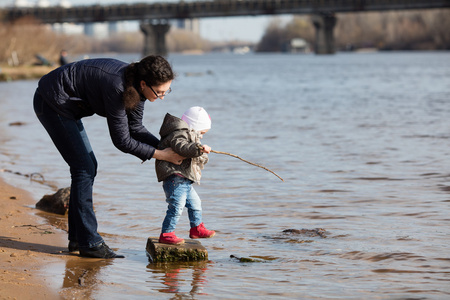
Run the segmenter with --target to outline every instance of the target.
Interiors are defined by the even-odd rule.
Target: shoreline
[[[6,82],[19,80],[23,80],[38,79],[45,75],[59,66],[46,66],[26,65],[14,67],[0,65],[0,82]]]
[[[64,264],[68,256],[62,253],[67,250],[66,240],[67,236],[65,232],[51,225],[43,218],[37,215],[33,198],[28,192],[9,184],[0,175],[0,295],[0,299],[64,299],[60,294],[61,287],[52,286],[52,277],[42,269],[56,263]]]

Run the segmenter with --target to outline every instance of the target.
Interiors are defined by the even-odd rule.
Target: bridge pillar
[[[167,56],[168,52],[166,46],[166,33],[170,30],[170,26],[167,22],[154,24],[150,23],[141,23],[140,26],[141,31],[144,33],[144,43],[143,56],[154,55],[158,55]]]
[[[317,14],[312,16],[312,20],[316,31],[315,54],[335,54],[335,49],[334,36],[333,31],[336,24],[337,20],[334,14]]]

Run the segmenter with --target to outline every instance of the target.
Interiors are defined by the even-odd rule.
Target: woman
[[[97,231],[97,222],[93,208],[93,185],[97,170],[97,162],[80,118],[96,114],[106,117],[110,135],[114,145],[122,151],[136,156],[144,161],[153,158],[179,164],[184,159],[170,149],[164,150],[156,150],[159,140],[143,126],[142,121],[145,101],[155,102],[158,98],[163,99],[171,90],[170,86],[175,76],[169,63],[162,56],[149,56],[136,63],[129,64],[113,59],[95,59],[83,60],[59,67],[41,78],[34,96],[34,109],[38,118],[47,131],[63,158],[70,167],[71,179],[71,189],[68,220],[69,226],[69,251],[79,251],[82,257],[111,258],[124,257],[113,252],[105,243]]]

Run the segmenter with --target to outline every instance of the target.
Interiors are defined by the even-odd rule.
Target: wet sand
[[[29,193],[8,184],[0,176],[0,299],[63,299],[59,292],[60,287],[52,285],[49,275],[44,273],[42,268],[47,265],[56,261],[63,263],[67,258],[72,256],[65,255],[67,234],[63,231],[47,224],[44,219],[35,214],[34,201]]]

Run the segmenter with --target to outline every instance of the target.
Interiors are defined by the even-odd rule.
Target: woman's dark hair
[[[123,100],[126,109],[133,109],[138,104],[141,99],[141,95],[139,92],[141,79],[149,86],[155,86],[163,84],[175,78],[175,74],[172,69],[169,63],[164,57],[157,55],[151,55],[144,58],[139,62],[133,63],[126,68],[125,73]]]

